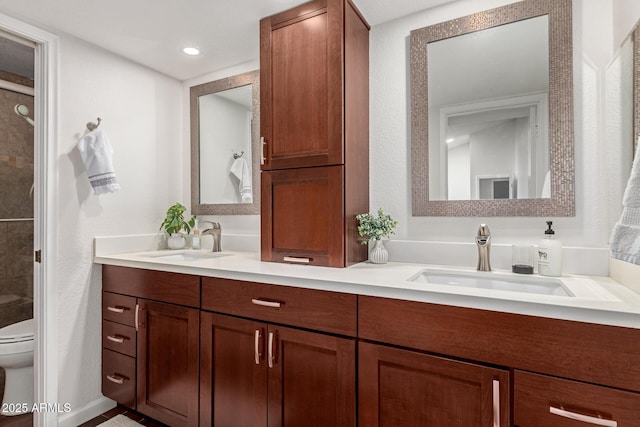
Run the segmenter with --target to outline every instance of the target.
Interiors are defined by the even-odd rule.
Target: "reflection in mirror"
[[[551,196],[542,192],[549,166],[548,137],[547,129],[548,115],[548,17],[547,15],[429,43],[427,49],[429,67],[428,80],[428,93],[430,121],[429,138],[432,142],[429,147],[429,200],[469,200],[503,198],[538,198]],[[488,183],[487,178],[505,188],[499,192],[479,192],[483,182]]]
[[[192,213],[197,214],[257,214],[259,210],[258,166],[257,162],[259,117],[259,71],[251,72],[191,87],[191,141],[192,163],[191,187],[192,195]]]
[[[574,216],[574,189],[571,0],[526,0],[521,2],[411,31],[411,115],[413,215],[454,216]]]

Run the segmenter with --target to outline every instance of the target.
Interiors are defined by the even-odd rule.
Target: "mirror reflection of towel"
[[[80,152],[83,163],[91,185],[95,195],[119,191],[120,187],[116,178],[112,162],[113,149],[105,133],[100,129],[95,129],[82,137],[76,146]]]
[[[239,180],[238,187],[241,198],[243,203],[252,203],[253,198],[252,195],[252,189],[251,174],[250,169],[248,164],[244,158],[237,158],[233,163],[229,171]]]

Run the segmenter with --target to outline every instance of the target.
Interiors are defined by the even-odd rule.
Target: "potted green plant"
[[[185,220],[184,213],[187,209],[179,203],[176,203],[168,208],[165,218],[160,227],[164,229],[169,236],[167,243],[170,249],[182,249],[186,244],[186,240],[185,235],[180,232],[184,230],[188,235],[191,229],[195,224],[195,216],[192,216],[189,220]]]
[[[388,252],[383,243],[382,239],[387,238],[392,234],[395,234],[395,229],[397,225],[397,221],[393,220],[390,215],[384,213],[380,207],[376,216],[369,213],[358,214],[356,218],[359,222],[358,231],[360,236],[363,237],[362,244],[366,244],[370,241],[374,242],[373,247],[369,255],[370,262],[382,264],[388,262]]]

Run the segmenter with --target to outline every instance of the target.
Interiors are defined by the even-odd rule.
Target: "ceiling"
[[[300,0],[191,0],[187,2],[163,0],[113,0],[107,1],[83,0],[0,0],[0,12],[54,33],[66,33],[84,40],[180,80],[186,80],[259,58],[259,19],[281,11],[305,2]],[[372,26],[456,0],[354,0],[362,13]],[[181,50],[188,45],[197,46],[203,54],[195,57],[186,56]]]

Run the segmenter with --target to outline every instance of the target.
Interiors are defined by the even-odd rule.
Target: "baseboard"
[[[76,427],[108,411],[116,406],[116,402],[103,396],[100,397],[81,408],[77,409],[72,408],[71,412],[61,415],[58,420],[58,427]]]

